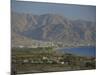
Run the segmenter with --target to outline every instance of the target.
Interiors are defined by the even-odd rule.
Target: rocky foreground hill
[[[11,41],[12,39],[12,46],[20,45],[27,46],[32,45],[37,42],[33,42],[32,40],[41,40],[42,42],[46,41],[61,42],[65,44],[74,44],[74,45],[78,44],[82,44],[86,45],[90,44],[91,45],[95,45],[96,37],[96,22],[81,20],[71,20],[66,17],[62,15],[56,14],[48,14],[38,15],[22,13],[15,12],[11,12],[11,19],[12,37]]]

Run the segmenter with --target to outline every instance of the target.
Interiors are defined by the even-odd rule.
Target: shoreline
[[[89,46],[81,46],[69,47],[63,47],[53,48],[57,50],[68,48],[68,49],[71,48],[79,48],[90,47],[97,47],[95,46],[91,46],[93,45]]]

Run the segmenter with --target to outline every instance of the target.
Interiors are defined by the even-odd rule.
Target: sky
[[[15,12],[19,12],[22,13],[20,12],[25,13],[33,13],[31,14],[36,15],[49,14],[47,13],[52,14],[57,14],[61,15],[66,16],[66,18],[79,20],[80,19],[90,21],[96,21],[96,6],[92,6],[86,5],[88,6],[84,5],[77,5],[67,4],[63,4],[49,3],[45,3],[41,2],[43,3],[35,2],[31,2],[17,1],[12,0],[11,6],[11,10]]]

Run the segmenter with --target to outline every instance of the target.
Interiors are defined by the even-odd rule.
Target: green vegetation
[[[88,58],[90,57],[85,57],[77,56],[70,54],[67,53],[65,54],[55,50],[54,51],[52,47],[39,47],[37,48],[12,48],[12,73],[18,74],[21,73],[28,73],[43,72],[58,71],[63,71],[78,70],[94,69],[95,69],[95,58],[92,57]]]

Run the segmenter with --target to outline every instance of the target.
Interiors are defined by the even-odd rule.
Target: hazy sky
[[[92,21],[95,21],[96,17],[96,6],[85,6],[81,5],[80,7],[80,5],[76,5],[62,4],[55,4],[51,3],[53,4],[47,3],[42,3],[30,2],[26,2],[16,1],[18,2],[12,1],[12,6],[11,7],[12,11],[21,12],[28,13],[32,13],[37,15],[40,14],[38,15],[50,13],[59,14],[63,15],[70,19],[80,19]]]

